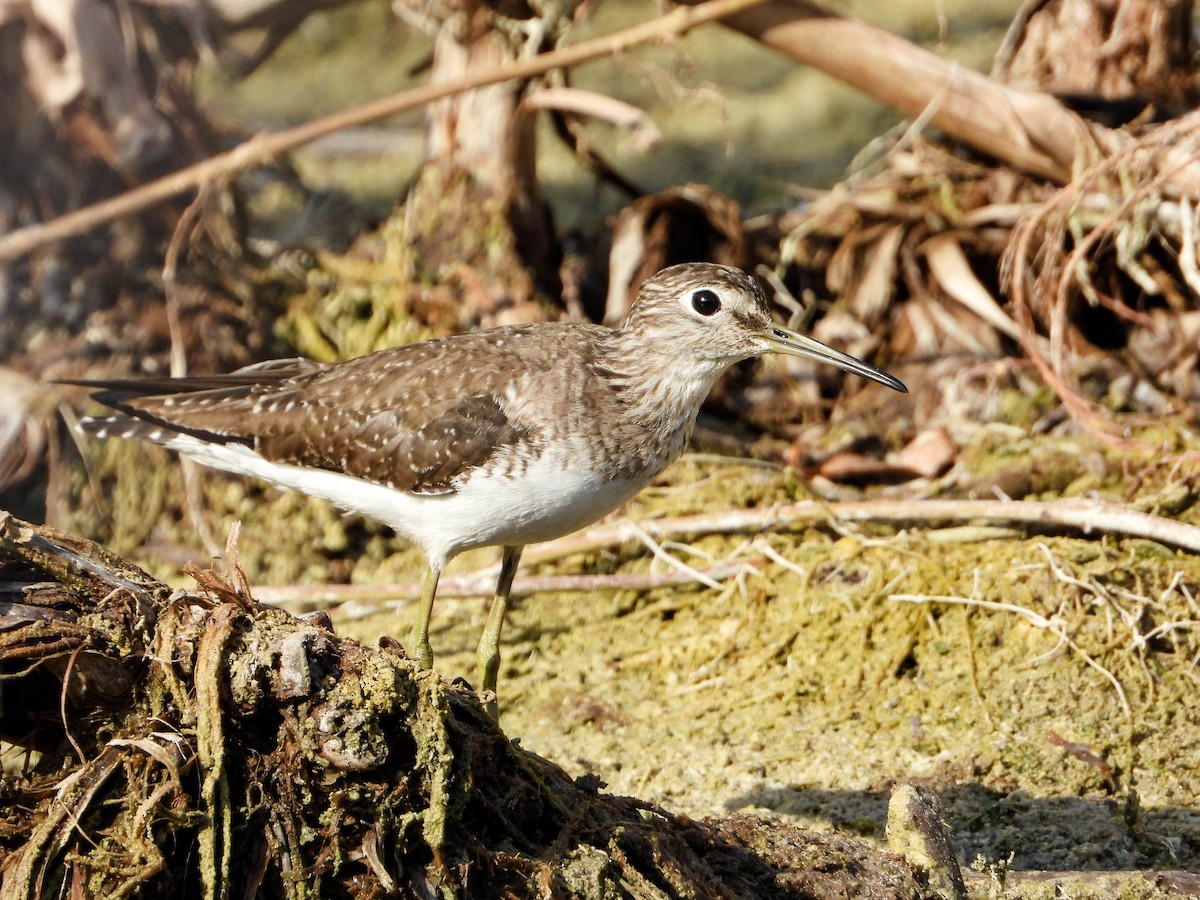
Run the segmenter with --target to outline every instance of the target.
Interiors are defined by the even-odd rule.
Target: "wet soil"
[[[1033,876],[1045,870],[1081,873],[1069,896],[1177,896],[1179,891],[1139,872],[1200,871],[1200,718],[1195,701],[1200,653],[1200,557],[1152,541],[1046,527],[852,525],[831,521],[763,535],[713,534],[663,548],[689,566],[744,559],[746,568],[723,586],[537,594],[515,602],[506,626],[500,684],[503,727],[527,749],[553,760],[574,776],[597,776],[611,792],[639,797],[694,818],[744,812],[884,845],[888,794],[901,781],[927,785],[940,797],[974,896],[1051,897],[1064,876]],[[1107,450],[1085,436],[1025,437],[1020,454],[985,429],[939,481],[865,490],[864,497],[982,494],[985,481],[1017,485],[1021,468],[1045,471],[1048,457],[1074,460],[1052,486],[1027,476],[1028,499],[1101,498],[1197,526],[1197,463],[1177,454],[1197,444],[1194,433],[1181,423],[1171,452]],[[201,481],[217,535],[235,518],[243,519],[241,559],[253,584],[418,582],[421,557],[377,527],[340,516],[324,505],[206,474]],[[616,516],[638,520],[788,503],[824,490],[845,499],[850,491],[750,461],[686,456]],[[442,677],[474,679],[474,651],[485,617],[486,599],[446,597],[435,606],[432,641]],[[413,613],[412,599],[344,603],[331,611],[337,633],[373,643],[384,633],[404,639]],[[523,569],[523,575],[641,573],[664,567],[637,540]],[[184,523],[176,536],[154,529],[118,540],[149,555],[194,532]],[[112,500],[144,503],[154,494],[118,476]],[[456,562],[450,575],[494,563],[491,551],[475,551]],[[167,492],[179,489],[177,468],[155,461]],[[169,574],[162,557],[140,560]]]

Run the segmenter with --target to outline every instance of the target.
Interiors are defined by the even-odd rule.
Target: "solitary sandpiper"
[[[208,466],[261,478],[382,521],[423,550],[429,564],[408,651],[424,668],[433,665],[428,623],[440,573],[455,555],[471,547],[503,546],[501,572],[478,652],[480,686],[494,697],[499,663],[499,640],[509,591],[524,545],[564,536],[621,506],[682,453],[702,403],[718,377],[734,363],[773,351],[825,362],[904,392],[901,381],[847,354],[773,323],[766,297],[757,282],[739,269],[696,262],[667,268],[644,282],[624,324],[615,329],[589,324],[547,323],[504,327],[401,346],[332,365],[293,358],[259,364],[223,376],[78,382],[100,390],[92,396],[125,415],[84,420],[81,427],[101,437],[137,437],[163,445]]]

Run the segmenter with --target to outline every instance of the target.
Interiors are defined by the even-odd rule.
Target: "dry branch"
[[[1070,499],[1054,501],[888,500],[839,502],[804,501],[786,505],[641,521],[636,526],[658,540],[694,537],[710,533],[757,532],[803,528],[824,522],[889,523],[927,526],[938,523],[1020,524],[1036,532],[1065,529],[1091,538],[1111,535],[1147,539],[1194,553],[1200,553],[1200,527],[1101,501]],[[527,550],[526,562],[531,564],[639,539],[636,531],[628,523],[620,522]]]
[[[695,27],[757,5],[765,0],[709,0],[693,7],[681,7],[656,19],[569,47],[473,73],[452,80],[408,90],[280,132],[258,135],[229,151],[109,199],[72,212],[46,223],[19,229],[0,238],[0,262],[17,259],[48,243],[71,237],[178,195],[221,180],[269,161],[286,152],[343,129],[357,127],[461,93],[510,80],[528,78],[604,56],[614,55],[663,37],[683,34]]]
[[[982,74],[964,68],[902,38],[848,16],[839,15],[810,0],[775,0],[769,3],[728,16],[723,23],[804,64],[820,70],[912,117],[926,117],[929,123],[954,138],[1023,171],[1061,184],[1068,182],[1084,148],[1119,146],[1123,139],[1120,133],[1084,120],[1047,93],[1010,88]],[[1181,192],[1194,192],[1200,181],[1200,165],[1194,162],[1171,176]]]
[[[1101,501],[1067,499],[1052,501],[908,500],[873,500],[827,503],[812,501],[755,509],[734,510],[670,518],[619,522],[530,548],[525,555],[527,564],[536,564],[631,543],[644,543],[644,534],[658,540],[692,538],[715,533],[750,533],[799,529],[826,522],[880,523],[925,526],[936,524],[965,523],[986,525],[1017,524],[1036,532],[1067,530],[1090,538],[1111,535],[1151,540],[1189,552],[1200,553],[1200,527]],[[523,576],[514,580],[513,595],[523,596],[535,593],[607,590],[646,590],[695,582],[695,578],[683,572],[645,574],[570,576]],[[254,591],[262,602],[317,604],[417,597],[420,591],[419,582],[376,585],[262,586]],[[488,596],[496,579],[497,567],[489,567],[455,578],[445,579],[439,586],[440,598]],[[709,578],[720,580],[733,576],[745,566],[760,566],[760,560],[729,561],[701,570]]]
[[[717,564],[692,573],[680,571],[618,574],[518,576],[513,583],[510,596],[517,598],[539,593],[575,593],[599,591],[646,591],[699,583],[698,575],[711,581],[721,582],[748,569],[762,567],[762,559],[742,559]],[[419,581],[393,584],[367,585],[293,585],[259,586],[253,592],[260,602],[275,604],[302,604],[306,607],[358,601],[404,599],[419,596],[422,587]],[[495,588],[496,571],[489,567],[462,576],[442,579],[438,587],[438,599],[489,597]]]

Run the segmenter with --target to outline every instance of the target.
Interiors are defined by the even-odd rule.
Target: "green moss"
[[[999,391],[990,412],[992,421],[1026,429],[1030,428],[1050,410],[1058,404],[1058,398],[1048,386],[1042,384],[1036,391],[1028,393],[1014,388]]]

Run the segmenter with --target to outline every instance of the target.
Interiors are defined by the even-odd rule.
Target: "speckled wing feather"
[[[185,434],[211,443],[239,443],[253,447],[253,434],[244,433],[240,414],[250,397],[276,389],[280,384],[324,368],[320,363],[298,358],[276,360],[252,365],[228,374],[177,378],[167,376],[98,380],[64,380],[59,383],[93,388],[92,398],[102,404],[125,413],[124,417],[87,417],[79,423],[86,432],[152,439],[155,432]]]
[[[95,398],[146,424],[94,421],[84,425],[91,430],[153,438],[151,430],[169,430],[212,442],[245,444],[270,461],[328,469],[414,493],[431,494],[452,492],[457,476],[492,459],[499,449],[519,442],[530,433],[529,425],[511,419],[506,392],[516,371],[549,371],[563,352],[578,348],[584,336],[580,328],[563,329],[556,351],[546,354],[546,325],[538,332],[522,327],[459,336],[391,349],[331,366],[298,360],[266,364],[226,375],[195,378],[82,382],[98,389]]]
[[[393,409],[336,408],[320,403],[296,407],[292,413],[269,413],[270,422],[256,436],[255,449],[269,460],[338,471],[369,481],[422,495],[453,492],[455,477],[470,469],[487,463],[501,447],[518,441],[525,430],[510,423],[496,395],[485,394],[459,400],[453,407],[422,407],[427,416],[403,415]],[[316,417],[322,426],[319,431],[287,427],[283,418],[289,415]]]

